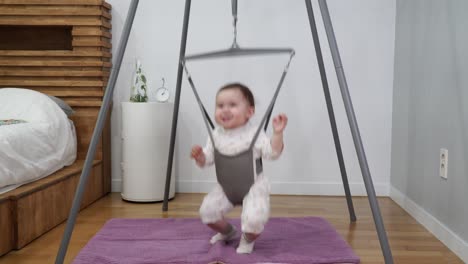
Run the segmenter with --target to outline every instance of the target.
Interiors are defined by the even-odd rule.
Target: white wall
[[[464,261],[468,264],[468,176],[468,88],[468,50],[467,19],[468,2],[463,0],[444,1],[428,0],[411,1],[399,0],[397,3],[395,61],[393,129],[391,173],[391,197],[403,208],[444,243]],[[447,180],[439,176],[440,148],[448,149]]]
[[[286,148],[281,159],[274,162],[266,162],[265,173],[271,178],[273,193],[337,195],[343,193],[341,179],[323,93],[304,1],[269,0],[245,1],[239,1],[238,41],[240,45],[252,47],[293,47],[297,52],[273,112],[286,112],[290,119],[285,135]],[[378,195],[389,195],[393,68],[395,12],[395,1],[356,0],[352,1],[329,1],[329,7],[348,83],[375,186]],[[112,117],[112,157],[113,191],[119,191],[121,187],[121,111],[120,102],[128,100],[134,59],[140,57],[151,88],[159,87],[163,78],[174,96],[184,5],[184,0],[162,1],[141,0],[138,9],[115,90]],[[208,110],[212,112],[215,92],[219,86],[229,81],[240,80],[253,88],[257,103],[257,118],[263,114],[282,71],[287,57],[273,58],[252,58],[194,62],[188,65],[194,79]],[[207,192],[215,181],[214,169],[199,170],[188,157],[192,144],[205,144],[207,134],[194,97],[185,78],[183,82],[177,134],[177,152],[176,156],[177,188],[179,192]],[[192,1],[187,50],[187,54],[227,48],[232,40],[231,0]],[[362,179],[330,55],[317,2],[313,1],[326,67],[352,193],[356,195],[365,195]],[[113,41],[113,50],[115,54],[130,1],[126,0],[107,0],[112,5]]]

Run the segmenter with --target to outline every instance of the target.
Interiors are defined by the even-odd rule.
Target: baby
[[[219,125],[213,132],[213,138],[217,150],[226,155],[232,155],[237,154],[248,149],[258,127],[253,125],[249,122],[255,111],[255,104],[253,95],[249,88],[239,83],[232,83],[220,88],[216,96],[215,121]],[[241,221],[242,236],[236,252],[240,254],[252,253],[254,242],[261,233],[269,217],[270,207],[269,199],[270,187],[268,179],[261,172],[255,175],[254,182],[247,194],[243,199]],[[205,196],[200,209],[201,221],[217,232],[209,241],[213,244],[219,241],[226,241],[234,238],[237,231],[224,217],[234,206],[227,197],[219,182],[213,190]],[[283,150],[283,132],[287,124],[287,118],[286,114],[280,114],[272,119],[273,135],[270,140],[262,130],[255,143],[253,150],[254,158],[277,159]],[[212,143],[209,138],[204,148],[198,145],[193,146],[191,156],[200,168],[214,164],[214,149]]]

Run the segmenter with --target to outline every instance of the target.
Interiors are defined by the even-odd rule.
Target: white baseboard
[[[336,196],[344,195],[344,192],[342,183],[307,182],[272,182],[271,185],[272,194],[304,195],[313,195]],[[176,192],[191,193],[207,193],[214,187],[215,181],[176,181]],[[354,196],[368,196],[363,183],[350,183],[351,194]],[[387,183],[376,183],[374,186],[377,196],[389,196],[389,188]],[[122,188],[122,179],[112,179],[112,192],[121,192]]]
[[[390,198],[394,201],[409,213],[413,217],[451,250],[466,263],[468,263],[468,243],[461,238],[451,230],[445,225],[405,195],[395,188],[391,186],[390,191]]]
[[[313,182],[271,182],[271,188],[272,194],[304,195],[313,195],[336,196],[344,195],[343,183]],[[192,193],[208,193],[214,186],[215,182],[211,181],[177,181],[176,188],[177,192]],[[367,194],[363,183],[350,183],[350,188],[352,196],[366,196]],[[377,196],[389,196],[389,191],[388,184],[384,183],[378,183],[374,185]]]

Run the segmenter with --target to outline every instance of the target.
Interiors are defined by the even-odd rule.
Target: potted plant
[[[146,77],[143,72],[142,69],[140,60],[136,60],[136,68],[133,80],[133,83],[131,87],[130,101],[133,102],[148,102],[148,92],[147,81]]]

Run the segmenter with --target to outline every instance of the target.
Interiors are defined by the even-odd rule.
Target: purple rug
[[[108,264],[126,263],[130,264],[179,263],[207,264],[212,263],[246,264],[253,263],[297,263],[306,264],[329,263],[359,263],[359,259],[348,245],[327,221],[318,217],[307,217],[303,218],[271,218],[267,224],[264,231],[256,242],[253,253],[246,255],[239,255],[235,251],[239,241],[239,233],[237,238],[227,243],[221,242],[211,245],[208,240],[215,233],[201,223],[200,219],[187,218],[171,219],[111,219],[104,226],[87,244],[74,260],[73,264],[99,264],[103,263]],[[240,230],[238,218],[230,221]]]

